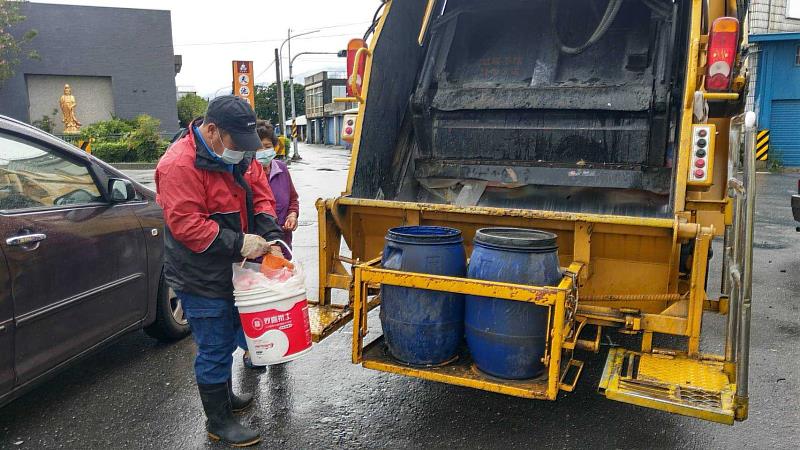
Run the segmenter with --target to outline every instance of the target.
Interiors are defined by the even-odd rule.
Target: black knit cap
[[[246,100],[232,95],[227,95],[214,98],[209,105],[206,114],[206,119],[210,122],[215,124],[224,131],[230,134],[237,147],[235,150],[249,152],[255,151],[262,148],[261,141],[256,131],[257,116]]]

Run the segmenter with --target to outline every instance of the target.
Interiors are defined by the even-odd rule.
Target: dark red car
[[[143,328],[152,336],[165,340],[180,339],[189,333],[180,304],[164,283],[162,276],[164,244],[162,211],[155,202],[155,193],[110,166],[55,137],[16,120],[0,116],[0,406],[83,355],[125,333]]]

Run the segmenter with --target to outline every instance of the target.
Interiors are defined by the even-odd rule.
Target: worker
[[[280,247],[270,245],[269,241],[283,238],[283,232],[276,222],[275,202],[261,165],[254,158],[254,152],[262,147],[256,131],[256,114],[245,100],[232,96],[222,96],[211,101],[204,118],[193,121],[182,137],[172,144],[158,164],[155,176],[158,203],[163,208],[165,221],[165,279],[180,300],[197,348],[194,369],[201,400],[207,419],[206,426],[209,437],[236,446],[249,446],[261,441],[258,432],[241,425],[232,414],[249,407],[253,398],[252,394],[233,395],[231,369],[237,334],[242,325],[233,300],[232,263],[260,257],[269,252],[280,256]]]
[[[263,149],[256,153],[256,158],[263,168],[276,202],[277,223],[283,229],[284,235],[283,241],[291,247],[293,233],[297,228],[298,224],[299,208],[298,194],[294,185],[286,163],[274,160],[278,151],[270,151],[280,139],[275,135],[273,127],[265,121],[257,125],[257,132],[261,141]]]
[[[298,228],[299,205],[298,194],[294,185],[286,163],[276,159],[276,146],[279,140],[275,133],[272,125],[265,121],[259,120],[257,124],[257,132],[263,148],[255,153],[255,158],[261,164],[276,202],[277,223],[282,228],[283,234],[282,240],[291,248],[293,233]],[[239,347],[244,350],[243,359],[243,365],[249,369],[264,370],[263,366],[254,366],[248,353],[244,332],[239,332],[238,337]],[[289,259],[292,255],[284,248],[284,257]]]
[[[280,160],[286,160],[286,139],[282,136],[276,136],[275,145],[274,143],[274,148],[276,152],[276,158]]]

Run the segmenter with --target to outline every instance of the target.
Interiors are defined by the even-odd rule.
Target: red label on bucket
[[[272,309],[248,313],[240,313],[241,322],[244,333],[254,345],[257,353],[262,351],[266,354],[282,357],[289,356],[307,349],[311,346],[312,340],[308,312],[307,300],[298,301],[289,311],[283,311]]]

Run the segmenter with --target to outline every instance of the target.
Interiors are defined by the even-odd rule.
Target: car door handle
[[[27,234],[11,237],[6,239],[6,244],[10,246],[24,246],[32,244],[38,243],[46,239],[46,235],[42,233],[36,233],[32,234]]]

